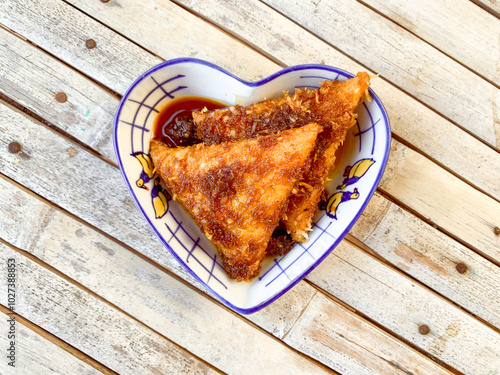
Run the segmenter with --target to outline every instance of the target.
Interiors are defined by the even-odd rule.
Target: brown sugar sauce
[[[203,142],[196,137],[196,125],[193,120],[192,116],[192,112],[196,110],[200,110],[204,108],[211,110],[226,107],[227,105],[209,98],[193,96],[187,96],[174,99],[162,107],[160,111],[155,118],[153,126],[153,133],[152,137],[159,140],[173,148],[183,146],[188,146]]]

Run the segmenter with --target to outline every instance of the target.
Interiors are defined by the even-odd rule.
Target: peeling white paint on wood
[[[405,344],[399,343],[395,345],[389,336],[365,321],[358,322],[353,313],[347,313],[334,304],[330,303],[326,298],[318,292],[299,319],[292,330],[283,340],[288,343],[297,347],[305,353],[313,356],[343,374],[427,374],[449,374],[445,369],[422,360],[422,354],[415,352],[409,356],[401,356],[401,352],[405,352]],[[374,342],[369,342],[372,338],[376,338]],[[362,343],[369,343],[365,348]]]
[[[377,0],[365,0],[364,2],[394,21],[420,37],[433,46],[457,60],[482,76],[499,85],[500,81],[500,71],[499,67],[500,53],[500,20],[468,0],[444,0],[438,1],[426,0],[415,2],[405,2],[398,0],[383,1]]]
[[[394,196],[405,205],[413,209],[440,227],[500,263],[500,236],[496,235],[494,231],[495,226],[500,226],[500,203],[483,194],[439,167],[428,159],[393,139],[389,161],[379,186],[387,193]]]
[[[103,374],[91,366],[25,326],[16,319],[15,328],[14,350],[15,354],[13,364],[15,366],[9,366],[10,359],[5,357],[9,354],[7,350],[11,347],[11,341],[6,334],[10,328],[9,316],[0,312],[0,329],[3,334],[0,337],[0,342],[1,348],[6,350],[1,357],[0,367],[2,374],[9,375],[26,374],[49,375],[54,375],[58,374],[63,375],[71,374],[92,375]]]
[[[377,252],[377,260],[345,241],[305,280],[261,312],[242,319],[207,296],[177,280],[177,276],[200,287],[164,250],[135,208],[116,169],[68,139],[0,103],[0,167],[0,228],[0,239],[29,252],[56,269],[51,271],[17,252],[23,266],[27,296],[21,299],[24,312],[38,324],[121,373],[143,373],[141,343],[152,340],[174,349],[169,358],[179,358],[180,371],[262,372],[277,352],[286,365],[272,362],[274,373],[329,371],[302,353],[341,373],[441,373],[440,360],[465,373],[500,372],[498,361],[499,334],[481,320],[499,328],[498,266],[443,233],[448,233],[489,258],[499,261],[497,228],[500,214],[499,155],[500,124],[498,120],[499,90],[481,78],[491,73],[491,63],[473,68],[475,56],[458,57],[439,45],[452,37],[448,29],[438,35],[421,34],[426,43],[396,25],[412,18],[401,9],[388,9],[396,24],[357,2],[344,2],[337,10],[332,3],[307,1],[301,4],[279,0],[237,2],[228,0],[215,7],[206,0],[176,0],[186,8],[154,0],[138,5],[128,0],[97,2],[47,0],[41,3],[32,0],[11,5],[0,1],[0,59],[0,92],[109,158],[113,158],[109,126],[117,100],[95,85],[92,80],[121,94],[140,73],[165,58],[188,56],[203,57],[246,79],[255,80],[276,71],[282,65],[321,62],[355,72],[369,67],[383,75],[372,83],[388,110],[395,134],[413,149],[396,142],[381,188],[389,198],[407,207],[409,211],[377,194],[351,233],[367,250]],[[106,301],[56,275],[60,272],[84,285]],[[19,140],[24,150],[18,154],[8,153],[6,145]],[[56,89],[69,95],[65,104],[53,101]],[[9,178],[42,197],[42,201],[10,182]],[[474,18],[491,19],[485,11],[474,8]],[[417,333],[420,323],[431,327],[428,336]],[[485,31],[476,29],[477,34],[466,36],[465,46]],[[253,344],[249,355],[240,344],[248,339]],[[457,261],[468,266],[464,274],[457,273]],[[97,48],[85,48],[86,39],[95,39]],[[430,358],[403,343],[402,339],[429,354]],[[147,260],[118,244],[115,239],[139,252]],[[437,224],[439,230],[417,218],[416,214]],[[2,244],[1,258],[13,250]],[[69,211],[75,218],[52,206],[51,202]],[[161,354],[147,353],[155,364]],[[99,109],[82,118],[91,105]],[[132,359],[122,363],[124,349]],[[469,183],[444,171],[440,164]],[[97,337],[104,338],[98,345],[90,342]],[[454,6],[472,7],[461,0]],[[89,315],[101,317],[97,322],[90,321]],[[129,337],[139,331],[137,343]],[[202,319],[218,317],[213,324]],[[431,4],[443,13],[442,4]],[[377,49],[370,38],[377,35]],[[377,0],[369,0],[369,4],[381,6]],[[424,18],[419,27],[432,22]],[[498,20],[483,28],[496,27]],[[326,298],[324,291],[339,299]],[[388,41],[399,49],[395,54]],[[112,340],[124,345],[112,347]],[[446,117],[468,130],[462,130]],[[480,193],[475,186],[493,197]]]

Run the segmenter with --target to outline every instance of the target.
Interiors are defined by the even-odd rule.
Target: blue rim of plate
[[[379,172],[366,198],[355,216],[331,245],[319,258],[292,282],[268,299],[254,306],[247,308],[238,307],[217,293],[204,281],[181,259],[160,234],[144,211],[130,184],[124,171],[124,167],[120,155],[117,135],[119,118],[123,107],[129,95],[140,82],[156,71],[168,66],[185,63],[193,63],[208,66],[232,78],[249,87],[256,87],[264,85],[282,75],[290,72],[311,69],[317,69],[335,73],[348,77],[355,77],[355,75],[339,68],[318,64],[304,64],[287,67],[258,81],[246,81],[236,76],[224,69],[210,62],[194,58],[177,58],[165,61],[147,70],[132,83],[123,96],[116,111],[113,123],[113,145],[120,170],[130,194],[133,198],[136,205],[148,223],[169,253],[182,265],[185,270],[222,302],[238,313],[245,314],[252,314],[269,305],[288,291],[311,272],[335,249],[359,218],[367,206],[378,186],[385,170],[390,151],[391,135],[390,123],[387,112],[382,102],[371,88],[368,89],[372,100],[376,102],[381,111],[384,122],[385,129],[389,137],[386,138],[385,151]]]

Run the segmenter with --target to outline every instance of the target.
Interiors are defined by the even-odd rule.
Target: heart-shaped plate
[[[210,98],[229,105],[245,105],[262,100],[282,96],[284,90],[292,93],[297,88],[317,88],[323,80],[346,80],[354,75],[333,67],[313,64],[289,67],[257,82],[247,82],[208,62],[190,58],[180,58],[161,63],[146,72],[133,83],[121,100],[114,121],[114,144],[118,162],[128,188],[138,207],[164,245],[183,267],[231,308],[245,314],[256,312],[269,304],[295,285],[317,266],[338,244],[361,214],[379,183],[387,161],[390,148],[390,126],[387,114],[377,95],[370,89],[371,102],[366,99],[357,107],[358,122],[349,132],[344,145],[338,152],[335,170],[327,187],[329,198],[320,210],[307,243],[297,245],[285,256],[265,259],[260,274],[251,282],[237,282],[227,277],[215,248],[201,232],[181,206],[172,200],[153,171],[148,153],[150,137],[155,116],[164,105],[173,99],[183,96],[194,96]]]

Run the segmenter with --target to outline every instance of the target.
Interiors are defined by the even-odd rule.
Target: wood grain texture
[[[423,222],[400,207],[375,193],[367,208],[353,227],[350,233],[386,260],[432,289],[500,329],[500,292],[497,286],[500,285],[500,276],[499,267],[444,234],[430,225]],[[457,267],[461,262],[467,266],[466,272],[462,274],[458,272]]]
[[[384,98],[384,102],[390,111],[391,115],[392,123],[398,125],[393,131],[403,134],[414,142],[435,142],[434,146],[425,146],[426,150],[436,150],[436,152],[443,152],[446,158],[446,153],[443,149],[442,137],[435,137],[430,134],[426,136],[423,131],[423,127],[428,124],[435,127],[435,132],[439,130],[453,135],[457,142],[457,135],[462,135],[466,137],[458,143],[465,145],[464,147],[456,148],[454,143],[449,145],[450,150],[448,152],[450,161],[457,164],[456,170],[463,175],[467,173],[463,168],[468,162],[470,171],[480,177],[484,176],[490,179],[489,186],[493,189],[499,189],[500,185],[496,183],[499,177],[495,172],[498,169],[487,167],[495,164],[495,157],[498,158],[498,154],[480,144],[474,144],[474,139],[464,133],[457,130],[450,132],[455,127],[451,126],[451,130],[445,126],[445,122],[436,127],[434,125],[435,121],[443,120],[433,112],[422,108],[418,108],[408,107],[409,103],[415,102],[410,99],[405,100],[403,94],[381,80],[374,80],[374,85],[378,85],[377,92],[382,89],[385,94]],[[239,28],[238,32],[242,34],[246,37],[261,31],[253,25],[253,21],[257,22],[260,17],[260,26],[268,25],[266,32],[277,37],[278,28],[274,29],[275,25],[279,25],[286,29],[289,34],[300,33],[300,37],[295,38],[297,44],[300,40],[304,43],[299,49],[305,54],[312,49],[318,49],[322,47],[327,51],[332,54],[331,59],[343,58],[346,65],[351,66],[353,70],[361,68],[351,61],[339,54],[335,55],[335,51],[328,49],[326,45],[314,38],[308,39],[309,34],[301,30],[285,20],[270,13],[267,7],[259,7],[249,8],[251,3],[245,3],[246,8],[242,9],[249,14],[256,14],[255,18],[245,23],[240,14],[240,19],[236,18],[237,14],[226,9],[229,15],[228,19],[238,22]],[[31,60],[34,65],[37,59],[45,57],[45,55],[32,46],[26,46],[24,42],[11,36],[7,44],[11,55],[15,56],[16,50],[27,51],[22,55]],[[483,311],[482,317],[491,322],[495,321],[481,305],[480,300],[463,298],[465,304],[464,307],[473,312]],[[199,8],[203,4],[198,4],[198,10],[203,11],[205,15],[209,15],[214,21],[223,22],[220,13],[211,14],[207,14],[208,10],[218,8],[216,7]],[[276,53],[282,53],[284,58],[288,59],[299,58],[287,48],[278,48]],[[85,97],[91,96],[92,92],[88,87],[93,88],[91,83],[80,82],[79,89],[81,92],[85,92]],[[442,280],[441,287],[433,284],[439,290],[447,296],[450,288],[445,279]],[[65,71],[66,80],[73,81],[72,74],[77,76],[79,75],[71,70]],[[407,261],[405,265],[401,261],[395,262],[404,269],[414,268],[412,264]],[[422,280],[428,280],[425,274],[415,273],[414,276]],[[376,251],[385,251],[382,243],[376,247]],[[471,291],[481,291],[482,289],[470,288],[466,288],[464,283],[464,289]],[[420,122],[427,114],[436,118],[429,117],[427,121]],[[265,40],[264,35],[256,34],[256,38]],[[405,117],[397,112],[402,109],[405,109]],[[45,80],[37,80],[37,84],[42,85]],[[436,239],[429,239],[429,243],[434,243]],[[33,80],[38,79],[38,75],[32,77]],[[465,154],[459,155],[462,150],[465,150]],[[433,132],[429,127],[428,133]],[[300,63],[300,59],[293,62]],[[55,60],[52,64],[58,64]],[[479,169],[479,171],[484,173],[476,173]],[[486,282],[486,286],[491,285]],[[477,305],[472,301],[477,301]],[[10,34],[6,33],[7,38]],[[328,54],[322,54],[323,57]],[[455,290],[451,287],[451,291]],[[273,15],[274,18],[269,18]]]
[[[490,12],[490,13],[498,18],[500,18],[500,2],[497,0],[473,0],[471,1],[486,10]]]
[[[144,67],[135,62],[140,61],[149,66],[159,63],[160,59],[133,43],[124,43],[125,39],[113,31],[96,22],[91,22],[90,18],[61,1],[51,0],[42,2],[31,1],[23,2],[14,2],[4,1],[0,2],[0,23],[19,34],[49,53],[54,55],[85,74],[94,77],[98,77],[98,81],[108,87],[114,86],[119,88],[118,92],[123,93],[130,84],[140,75],[144,72]],[[87,39],[93,39],[96,43],[96,48],[88,49],[85,44]]]
[[[73,147],[70,143],[61,139],[49,130],[44,130],[19,114],[10,110],[3,124],[8,124],[14,121],[22,125],[24,136],[20,133],[28,142],[24,149],[34,157],[14,156],[5,152],[5,171],[11,170],[11,176],[44,196],[88,221],[97,227],[107,231],[124,242],[129,244],[158,262],[177,272],[188,280],[191,279],[181,267],[166,255],[163,247],[158,244],[156,240],[148,236],[149,230],[141,218],[134,221],[133,217],[137,215],[135,207],[123,204],[123,200],[129,196],[123,190],[121,194],[117,194],[122,183],[119,176],[113,177],[117,172],[108,165],[90,156],[84,151],[79,151],[76,156],[70,157],[67,151],[68,147]],[[95,196],[94,192],[96,184],[105,192],[111,189],[114,194],[106,195],[107,206],[81,198],[83,202],[75,201],[72,196],[73,186],[78,186],[80,191],[88,191]],[[31,168],[39,171],[51,165],[54,169],[44,173],[39,173],[36,181],[30,172]],[[7,129],[4,133],[6,144],[15,139],[19,140],[18,135],[8,134]],[[29,142],[30,134],[36,134],[38,138],[36,144],[30,147]],[[67,175],[64,170],[79,170],[79,174]],[[49,148],[53,151],[50,156],[42,151]],[[114,222],[110,223],[110,212],[113,216]],[[61,170],[59,166],[64,164],[68,165]],[[47,162],[45,158],[53,158],[51,162]],[[97,178],[106,174],[106,179]],[[60,175],[54,180],[53,175]],[[476,309],[467,307],[470,311]],[[141,232],[147,236],[142,237]]]
[[[500,334],[484,325],[451,304],[389,268],[344,240],[326,260],[322,263],[306,278],[388,329],[456,369],[467,374],[478,374],[493,373],[500,371]],[[419,334],[419,327],[422,323],[430,327],[430,333],[426,335]]]
[[[4,375],[34,374],[45,375],[54,375],[58,374],[63,375],[70,374],[93,375],[103,374],[88,364],[77,358],[45,338],[23,325],[17,320],[15,324],[15,345],[16,359],[14,363],[15,368],[8,365],[9,360],[3,354],[0,364],[0,369]],[[0,337],[0,343],[1,347],[6,349],[10,347],[10,341],[6,334],[10,327],[9,316],[2,312],[0,315],[0,329],[3,334]]]
[[[500,148],[500,121],[496,110],[500,107],[500,90],[425,42],[359,3],[355,1],[344,0],[335,2],[321,1],[311,1],[264,0],[264,2],[290,18],[310,31],[366,66],[380,74],[390,81],[496,148]]]
[[[26,250],[100,295],[157,331],[224,371],[231,373],[260,373],[272,370],[273,373],[288,373],[298,371],[316,373],[321,370],[303,360],[247,324],[245,320],[214,304],[210,300],[167,275],[149,263],[133,254],[106,237],[52,208],[44,209],[43,227],[23,220],[22,216],[30,214],[24,207],[36,206],[38,200],[27,193],[14,188],[6,181],[0,180],[0,208],[7,207],[12,196],[17,196],[15,211],[22,212],[16,226],[7,228],[11,234],[8,238],[15,238],[17,232],[32,233],[34,239]],[[301,282],[271,305],[247,318],[281,339],[294,329],[296,322],[317,291],[305,282]],[[336,354],[343,359],[355,353],[349,361],[364,363],[371,354],[369,350],[372,342],[381,340],[393,348],[394,354],[385,358],[394,363],[409,363],[418,359],[415,366],[440,371],[439,367],[393,338],[375,329],[354,341],[361,348],[354,353]],[[346,325],[353,321],[362,326],[364,321],[343,308],[325,300],[324,304],[336,310],[339,320],[347,320]],[[309,349],[308,354],[330,366],[331,359],[326,361],[316,352]],[[352,345],[352,341],[338,339],[343,346]],[[207,324],[207,317],[218,317]],[[292,347],[302,348],[299,344],[291,343]],[[233,356],[240,359],[236,363]],[[280,361],[274,361],[279,356]]]
[[[168,372],[185,373],[213,374],[217,372],[189,353],[135,320],[29,259],[14,251],[4,244],[0,242],[0,262],[3,271],[9,258],[15,259],[16,267],[16,286],[17,290],[16,307],[17,313],[82,351],[111,369],[122,374],[153,373],[164,373]],[[6,299],[6,290],[2,288],[0,295],[2,302]]]
[[[494,231],[500,217],[499,153],[474,137],[488,138],[492,147],[499,138],[498,91],[487,91],[483,80],[459,64],[467,73],[463,81],[473,93],[465,111],[446,103],[458,89],[450,79],[463,77],[453,61],[420,39],[414,40],[399,29],[386,28],[388,22],[358,2],[344,2],[354,18],[369,14],[357,24],[368,36],[343,24],[343,10],[322,14],[335,4],[315,1],[296,6],[293,2],[279,2],[286,8],[315,20],[310,33],[297,24],[257,0],[240,3],[226,0],[216,7],[208,1],[143,2],[140,6],[129,0],[113,0],[107,3],[75,0],[7,4],[0,0],[0,20],[22,37],[0,29],[0,90],[80,141],[112,159],[109,125],[117,100],[93,84],[92,79],[120,94],[140,73],[168,56],[191,55],[206,58],[247,79],[258,79],[285,65],[320,61],[355,72],[369,66],[383,75],[372,84],[388,109],[396,136],[406,145],[396,142],[381,189],[391,201],[377,194],[351,233],[365,248],[381,257],[378,261],[346,241],[304,281],[263,311],[244,320],[177,278],[201,287],[164,251],[136,210],[116,169],[68,139],[0,103],[0,172],[8,178],[0,178],[0,210],[7,215],[0,222],[0,237],[55,267],[54,274],[27,255],[29,284],[28,293],[40,291],[33,286],[43,281],[42,296],[30,296],[28,314],[37,317],[54,312],[49,329],[92,354],[112,351],[112,367],[126,345],[109,349],[109,340],[133,341],[128,330],[124,336],[122,325],[108,337],[104,323],[74,318],[83,303],[84,313],[103,303],[111,310],[98,308],[95,317],[123,316],[139,324],[142,338],[152,332],[153,340],[165,340],[175,348],[172,359],[186,353],[199,362],[201,371],[254,372],[270,369],[288,374],[299,368],[305,373],[328,370],[295,351],[302,352],[341,373],[441,373],[440,360],[465,373],[498,373],[498,332],[481,323],[481,318],[498,328],[498,267],[479,254],[497,262],[499,243]],[[400,48],[405,42],[414,53],[390,59],[394,54],[386,44],[379,53],[370,43],[371,34]],[[335,48],[347,51],[353,38],[369,52],[348,58]],[[95,296],[57,276],[60,271],[102,297]],[[20,154],[8,154],[6,144],[18,140],[24,148]],[[59,87],[69,95],[66,104],[50,100]],[[393,336],[390,332],[438,359],[436,363]],[[11,183],[10,178],[41,195],[42,201]],[[143,355],[139,340],[128,353],[136,359]],[[346,30],[337,45],[333,35],[337,23]],[[418,334],[418,324],[428,324],[431,332],[425,336]],[[97,40],[97,48],[87,50],[84,44],[89,37]],[[94,118],[83,117],[89,106],[98,106]],[[99,348],[88,342],[95,336],[106,338]],[[141,372],[145,369],[134,362],[125,372]],[[433,60],[434,65],[420,67],[420,56]],[[468,265],[464,275],[457,272],[458,261]],[[445,72],[436,84],[431,80],[435,72]],[[238,345],[249,340],[251,355]],[[467,183],[446,172],[439,164],[465,179]],[[70,216],[42,199],[46,199],[70,212]],[[415,279],[383,264],[387,261]],[[440,228],[436,229],[415,216],[412,212]],[[155,361],[162,355],[146,353]],[[193,9],[193,14],[173,3]],[[486,120],[484,127],[477,127],[480,119]],[[80,329],[82,321],[92,327]],[[214,323],[202,319],[215,316]],[[275,353],[281,361],[270,361]],[[255,324],[276,337],[271,338]],[[143,254],[138,257],[128,246]],[[451,122],[467,128],[465,132]],[[190,35],[195,28],[200,36]],[[82,302],[79,290],[86,294]],[[375,327],[368,319],[387,331]],[[492,199],[474,188],[485,191]]]
[[[382,101],[388,112],[393,133],[438,162],[494,197],[500,201],[500,170],[490,166],[500,164],[500,154],[427,107],[412,98],[385,79],[382,71],[382,78],[372,79],[372,87]],[[223,7],[214,7],[209,0],[177,0],[230,32],[235,33],[245,40],[288,65],[294,65],[308,63],[320,63],[338,67],[354,73],[368,69],[337,50],[330,45],[260,2],[255,0],[243,2],[226,0]]]
[[[451,0],[433,1],[427,0],[409,3],[398,0],[385,1],[375,0],[363,0],[364,3],[369,5],[386,16],[397,24],[402,26],[430,44],[484,77],[500,86],[500,20],[468,0]]]
[[[198,284],[173,258],[169,256],[137,209],[128,192],[118,169],[101,160],[75,144],[61,137],[56,133],[35,122],[21,114],[1,105],[0,110],[0,127],[2,134],[0,141],[5,147],[0,148],[0,171],[50,201],[54,202],[82,219],[141,252],[155,261],[170,267],[197,286]],[[10,154],[6,146],[14,140],[22,145],[23,151],[17,154]],[[15,130],[15,133],[8,134],[7,129]],[[12,122],[19,125],[11,128]]]
[[[306,353],[313,355],[341,373],[357,375],[368,374],[443,374],[449,372],[440,367],[432,366],[422,361],[421,355],[416,352],[411,357],[400,357],[399,352],[400,347],[391,342],[386,334],[380,332],[372,325],[364,321],[357,321],[352,314],[347,313],[327,300],[325,296],[317,293],[295,325],[293,330],[284,338],[286,342],[299,348]],[[369,343],[367,347],[363,347],[359,342],[365,342]],[[375,342],[369,342],[373,336],[377,336]]]
[[[114,152],[112,144],[112,127],[113,119],[118,103],[117,99],[108,94],[86,78],[42,51],[20,39],[4,29],[0,28],[0,92],[82,142],[91,147],[109,159],[115,160]],[[66,94],[68,100],[63,103],[56,102],[55,95],[60,92]]]
[[[184,20],[188,13],[177,7],[177,13],[170,14],[168,9],[171,5],[167,2],[156,8],[145,8],[151,12],[143,26],[154,24],[160,29],[153,29],[156,40],[147,42],[142,38],[139,42],[147,44],[154,50],[162,54],[161,58],[131,42],[121,35],[93,20],[70,5],[58,0],[36,1],[28,1],[11,3],[12,9],[7,1],[0,2],[0,22],[52,54],[58,57],[80,71],[119,93],[123,94],[132,82],[146,70],[166,59],[181,57],[193,57],[209,60],[223,67],[230,68],[234,74],[246,79],[255,80],[263,77],[276,70],[276,65],[255,52],[243,46],[232,38],[199,20],[194,19]],[[128,25],[129,30],[123,30],[125,34],[136,33],[132,38],[139,38],[144,27],[133,27],[136,18],[123,22],[118,21],[121,17],[122,2],[110,1],[108,12],[115,12],[119,25]],[[130,2],[131,10],[137,17],[143,13],[138,5]],[[96,48],[87,49],[84,42],[89,39],[95,40]],[[197,30],[202,27],[211,31],[206,33]],[[169,44],[168,39],[176,40]]]
[[[500,203],[488,197],[474,189],[459,179],[455,178],[421,155],[398,142],[393,140],[390,157],[383,177],[379,186],[386,192],[396,197],[399,201],[421,213],[425,217],[448,232],[475,248],[500,264],[500,237],[495,233],[494,228],[500,226]]]
[[[223,32],[171,2],[159,0],[153,0],[139,3],[133,0],[110,1],[106,3],[95,1],[66,0],[71,4],[94,17],[107,26],[162,58],[169,59],[180,57],[191,57],[209,60],[230,71],[243,79],[256,80],[263,78],[277,69],[276,64],[260,54],[248,48],[228,33]]]

